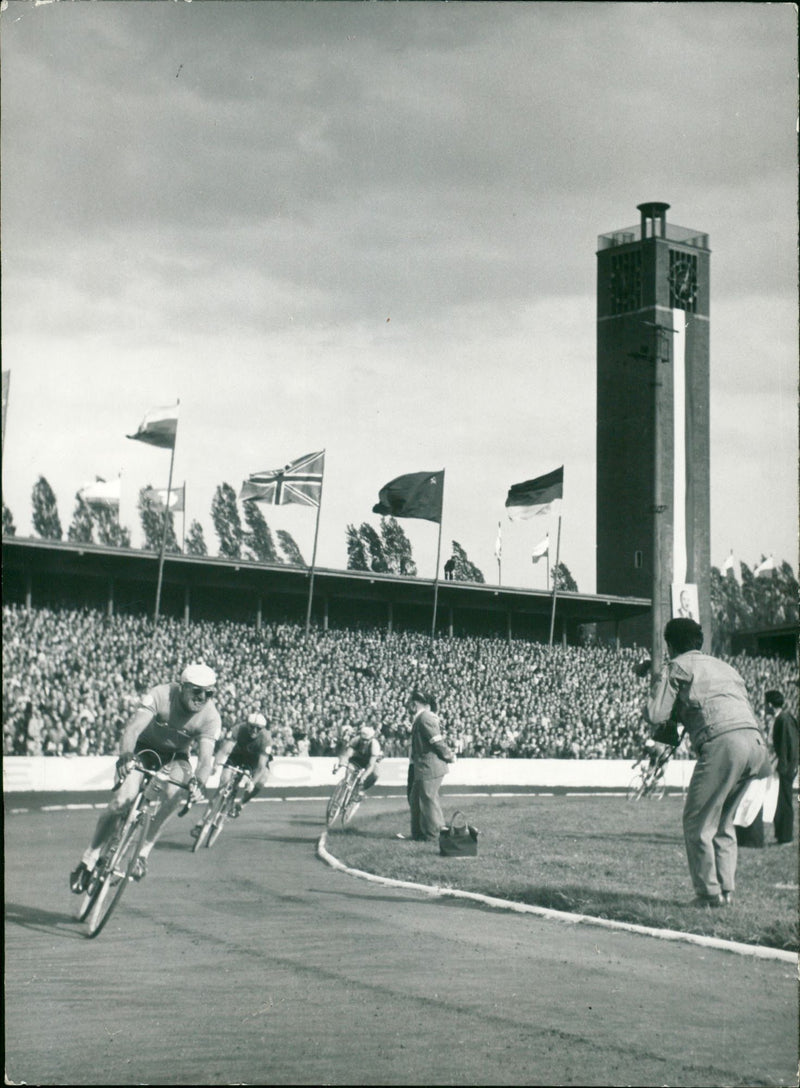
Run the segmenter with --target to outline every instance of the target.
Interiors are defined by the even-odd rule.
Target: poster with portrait
[[[671,594],[672,618],[687,618],[699,623],[699,604],[697,584],[689,583],[673,583],[671,587]]]

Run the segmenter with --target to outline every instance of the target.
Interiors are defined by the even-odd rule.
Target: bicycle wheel
[[[120,832],[124,823],[124,817],[120,816],[117,820],[101,851],[101,857],[94,869],[87,890],[81,897],[75,918],[80,922],[84,921],[99,894],[108,865],[107,859],[112,857],[118,846]]]
[[[352,791],[349,797],[343,807],[341,819],[343,825],[347,825],[350,821],[360,806],[361,801],[356,799],[355,791]]]
[[[631,781],[627,789],[626,798],[629,802],[641,799],[644,794],[646,786],[646,780],[640,772]]]
[[[212,847],[219,837],[228,815],[232,795],[231,791],[219,792],[215,799],[209,825],[209,830],[205,845],[208,848]]]
[[[646,790],[646,796],[653,800],[661,800],[665,793],[665,786],[663,777],[659,776],[653,779],[648,790]]]
[[[348,792],[348,785],[347,776],[335,786],[328,803],[326,813],[326,824],[330,827],[337,818],[341,812]]]
[[[117,848],[109,861],[105,872],[102,876],[95,901],[86,918],[88,937],[93,938],[99,934],[119,901],[129,882],[149,827],[150,817],[148,813],[140,813],[138,817],[124,828]]]
[[[207,844],[208,837],[212,828],[214,815],[220,796],[219,790],[213,801],[208,804],[205,816],[199,827],[199,832],[192,845],[192,852],[196,852]]]

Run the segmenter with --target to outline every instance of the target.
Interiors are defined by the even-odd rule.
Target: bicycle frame
[[[365,771],[348,764],[344,775],[334,788],[327,806],[326,815],[326,822],[329,827],[341,816],[342,824],[346,824],[358,807],[358,803],[353,802],[354,795],[365,776]]]
[[[225,821],[230,814],[232,803],[241,785],[247,780],[252,779],[252,774],[248,769],[229,764],[228,769],[232,771],[228,781],[220,786],[214,799],[210,802],[192,847],[194,853],[204,846],[209,849],[216,841],[221,833]]]

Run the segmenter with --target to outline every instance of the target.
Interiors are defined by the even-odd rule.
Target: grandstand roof
[[[80,580],[136,583],[143,594],[156,587],[158,554],[137,549],[49,541],[33,538],[3,537],[4,592],[6,600],[24,600],[26,578],[53,584],[66,577]],[[196,588],[272,596],[308,598],[309,569],[282,564],[168,553],[164,559],[163,586]],[[315,568],[314,597],[360,602],[378,602],[426,606],[432,604],[434,579],[358,571]],[[438,604],[443,609],[549,616],[552,605],[552,591],[457,581],[438,582]],[[559,592],[557,600],[557,615],[570,624],[620,621],[650,611],[650,599]]]

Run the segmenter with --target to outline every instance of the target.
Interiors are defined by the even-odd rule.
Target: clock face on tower
[[[669,278],[671,307],[694,311],[696,307],[697,295],[697,260],[694,255],[672,250],[670,254],[670,263]]]

